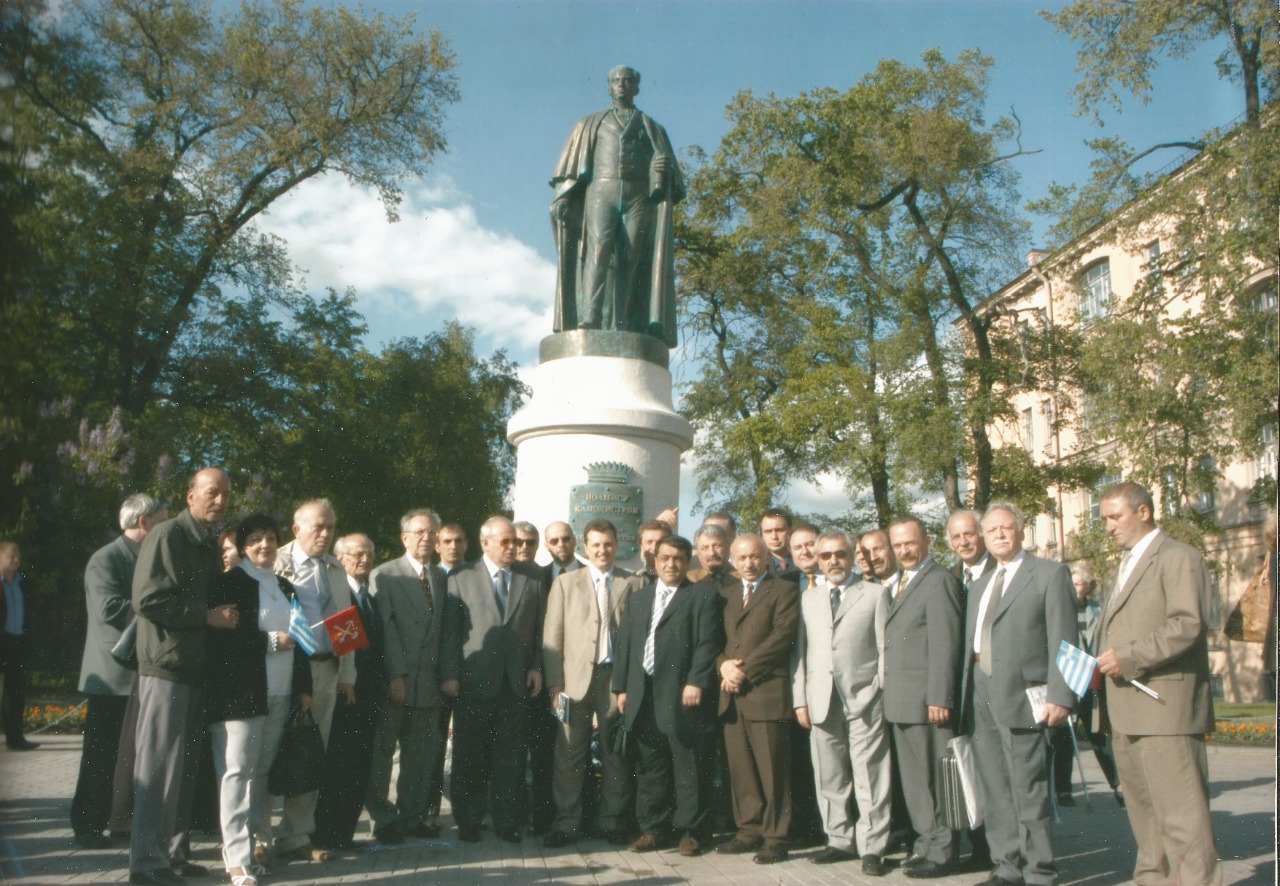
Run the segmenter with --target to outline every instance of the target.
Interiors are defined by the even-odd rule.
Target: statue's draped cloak
[[[569,212],[564,222],[553,221],[559,259],[554,332],[577,329],[577,286],[584,258],[584,203],[586,186],[591,180],[597,131],[611,108],[584,117],[575,125],[558,160],[551,182],[556,198],[568,194]],[[664,128],[643,112],[637,112],[654,149],[654,160],[661,156],[666,158],[666,173],[650,172],[650,194],[662,193],[656,207],[649,315],[650,331],[657,325],[661,327],[662,337],[669,348],[677,345],[674,273],[674,204],[684,198],[686,191],[677,158]]]

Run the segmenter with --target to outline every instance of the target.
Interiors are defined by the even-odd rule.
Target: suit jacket
[[[743,606],[743,583],[739,581],[725,586],[720,592],[724,600],[724,648],[716,663],[717,669],[725,660],[742,659],[746,678],[742,689],[736,694],[721,692],[718,712],[724,715],[733,704],[745,720],[790,720],[793,715],[790,672],[790,657],[797,633],[800,616],[799,591],[795,584],[767,574],[761,577],[749,605]]]
[[[981,569],[974,577],[972,583],[966,583],[964,579],[964,563],[958,560],[949,570],[961,583],[961,594],[960,601],[962,614],[966,611],[968,594],[971,584],[976,584],[995,570],[997,566],[995,558],[988,553],[981,561]]]
[[[575,701],[584,698],[590,689],[597,652],[597,644],[600,627],[600,614],[591,569],[585,568],[560,576],[552,586],[547,601],[542,646],[545,680],[547,687],[564,686],[563,691]],[[642,587],[641,579],[626,570],[614,566],[610,593],[611,615],[609,629],[616,664],[617,660],[618,632],[631,595]]]
[[[371,574],[369,585],[381,623],[382,648],[387,680],[404,676],[406,684],[406,704],[414,707],[435,708],[442,705],[440,663],[447,597],[447,575],[438,565],[427,566],[433,604],[430,609],[420,579],[404,555],[377,567]]]
[[[542,566],[543,574],[543,581],[544,589],[548,594],[557,576],[553,576],[553,562]],[[584,568],[583,563],[575,558],[564,570],[565,573],[575,572]]]
[[[715,729],[719,680],[715,659],[723,647],[722,598],[714,589],[685,580],[678,588],[661,615],[654,634],[654,671],[651,683],[653,709],[659,731],[667,735],[709,732]],[[613,691],[628,693],[624,724],[629,731],[633,726],[647,690],[643,660],[657,594],[656,582],[632,594],[618,634],[613,673]],[[682,701],[683,688],[688,685],[699,686],[703,691],[701,703],[695,707],[684,707]]]
[[[117,662],[109,653],[132,618],[131,586],[140,545],[121,535],[92,555],[86,567],[84,580],[88,621],[79,685],[80,691],[87,694],[128,696],[135,674]]]
[[[1016,573],[1004,587],[992,627],[991,648],[980,650],[983,658],[991,657],[992,671],[989,698],[993,719],[1000,725],[1009,728],[1034,729],[1035,721],[1026,690],[1031,686],[1047,684],[1046,700],[1072,709],[1077,701],[1056,664],[1061,642],[1065,640],[1074,644],[1078,640],[1075,597],[1069,570],[1065,565],[1024,553]],[[981,600],[995,573],[974,584],[969,595],[965,625],[965,680],[962,731],[971,726],[973,644]]]
[[[884,648],[884,707],[886,720],[893,723],[922,724],[928,722],[927,706],[957,709],[957,697],[963,641],[961,635],[960,582],[930,558],[926,558],[913,578],[890,603],[886,621]]]
[[[709,567],[702,566],[689,570],[687,577],[690,582],[703,584],[718,590],[722,584],[728,584],[737,583],[740,588],[741,580],[735,569],[730,565],[726,564],[726,568],[719,573],[713,574]]]
[[[388,679],[385,660],[385,631],[378,602],[372,596],[370,583],[365,587],[373,617],[366,620],[362,615],[370,645],[355,651],[357,675],[356,690],[357,705],[365,709],[368,716],[372,716],[387,703]],[[356,594],[352,591],[354,603]]]
[[[1214,720],[1207,646],[1206,618],[1210,607],[1210,579],[1200,552],[1161,533],[1135,562],[1124,586],[1104,603],[1099,649],[1114,648],[1126,679],[1139,679],[1166,700],[1163,705],[1118,679],[1104,680],[1105,708],[1113,730],[1130,735],[1206,734],[1213,730]]]
[[[858,581],[846,590],[833,619],[828,587],[813,586],[801,593],[801,614],[796,643],[791,656],[792,691],[795,707],[808,706],[811,723],[825,723],[830,711],[833,690],[838,693],[845,716],[860,717],[881,693],[881,665],[885,626],[890,602],[887,589],[877,583]]]
[[[544,606],[541,567],[518,562],[513,564],[505,616],[499,614],[490,577],[483,558],[461,568],[447,579],[449,600],[445,610],[445,642],[441,667],[441,680],[459,679],[461,683],[461,697],[465,699],[493,699],[505,683],[517,697],[527,697],[526,678],[530,670],[543,670],[541,640]]]
[[[331,596],[330,604],[323,609],[323,616],[328,617],[354,605],[345,570],[332,554],[325,554],[324,559],[327,580]],[[297,542],[292,541],[279,548],[275,568],[276,573],[295,583],[297,578],[293,563],[292,552]],[[356,681],[356,659],[354,655],[349,654],[339,658],[338,684],[354,686]]]

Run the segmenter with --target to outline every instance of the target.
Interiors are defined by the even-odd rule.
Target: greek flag
[[[315,655],[318,648],[318,643],[307,621],[296,595],[291,601],[291,614],[287,633],[309,657]]]
[[[1064,677],[1068,686],[1079,698],[1087,692],[1098,660],[1064,640],[1061,644],[1056,661],[1057,667]]]

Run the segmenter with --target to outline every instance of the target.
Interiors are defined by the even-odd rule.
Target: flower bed
[[[34,733],[42,729],[45,734],[82,734],[86,712],[85,705],[58,705],[50,704],[27,707],[24,718],[25,728],[28,733]]]
[[[1216,720],[1215,731],[1207,737],[1210,741],[1223,743],[1240,744],[1273,745],[1276,741],[1276,730],[1274,722],[1241,721],[1233,720]]]

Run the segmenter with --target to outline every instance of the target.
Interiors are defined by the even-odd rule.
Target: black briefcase
[[[949,749],[939,759],[939,774],[944,823],[950,830],[966,830],[970,828],[963,785],[960,772],[960,764],[953,750]]]

